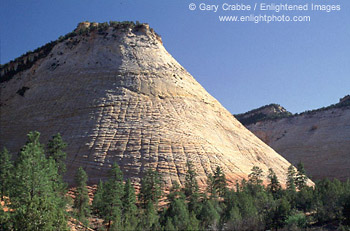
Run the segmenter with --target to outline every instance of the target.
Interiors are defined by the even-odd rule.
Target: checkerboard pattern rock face
[[[206,176],[214,171],[217,166],[221,167],[232,184],[248,175],[255,164],[267,172],[268,168],[273,168],[283,183],[289,163],[245,128],[186,71],[163,47],[160,37],[146,25],[118,30],[111,27],[102,32],[97,30],[84,35],[80,35],[58,42],[46,57],[36,61],[32,67],[15,75],[11,80],[1,83],[1,121],[0,146],[6,146],[11,152],[17,152],[25,142],[27,133],[32,130],[40,131],[43,144],[53,135],[59,132],[68,144],[67,174],[65,177],[69,182],[79,166],[86,168],[91,184],[104,178],[111,165],[116,162],[120,165],[126,177],[131,178],[135,183],[139,182],[145,170],[150,167],[157,169],[162,175],[168,187],[173,180],[183,184],[186,170],[186,162],[191,161],[197,171],[200,184],[205,184]],[[21,89],[26,89],[21,95],[15,92]]]

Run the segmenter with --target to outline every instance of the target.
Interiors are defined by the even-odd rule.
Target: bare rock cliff
[[[35,129],[41,132],[43,144],[53,135],[59,132],[68,143],[67,180],[71,180],[77,167],[83,166],[88,173],[91,183],[104,178],[113,162],[118,162],[125,175],[137,183],[147,167],[152,167],[161,172],[169,187],[173,179],[183,184],[187,161],[194,163],[200,183],[204,183],[207,175],[213,172],[218,165],[222,168],[231,182],[247,177],[254,165],[261,167],[266,173],[269,168],[273,168],[282,182],[284,182],[287,169],[290,163],[245,128],[186,71],[164,48],[160,38],[147,24],[131,25],[126,23],[96,24],[84,23],[79,26],[76,31],[53,43],[40,56],[35,53],[27,54],[36,57],[31,63],[23,64],[24,56],[16,61],[2,67],[0,111],[0,147],[6,146],[12,152],[17,152],[24,143],[28,132]],[[20,71],[14,67],[21,67]]]
[[[258,120],[246,125],[248,129],[293,164],[297,164],[300,160],[304,163],[308,174],[314,179],[321,179],[326,177],[333,178],[337,178],[344,181],[350,177],[350,96],[346,96],[337,104],[332,105],[328,107],[291,116],[284,116],[285,118],[262,120]],[[244,116],[249,117],[248,112]]]

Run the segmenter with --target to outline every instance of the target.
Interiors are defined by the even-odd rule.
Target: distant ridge
[[[326,178],[336,178],[342,180],[347,180],[350,176],[350,96],[348,95],[339,100],[339,102],[326,107],[297,114],[290,115],[276,112],[270,108],[277,108],[270,105],[242,114],[236,117],[251,131],[262,140],[292,163],[297,164],[300,160],[304,163],[308,174],[312,176],[314,180]]]
[[[260,107],[256,109],[251,110],[245,113],[238,114],[234,115],[243,125],[247,125],[254,124],[261,121],[271,120],[275,120],[280,119],[302,115],[310,115],[318,112],[327,110],[335,108],[340,108],[350,106],[350,94],[340,99],[338,103],[325,107],[313,110],[308,110],[304,112],[300,113],[296,113],[294,114],[288,111],[283,107],[278,104],[271,104]]]
[[[247,125],[255,123],[260,121],[271,120],[282,118],[284,118],[292,116],[293,114],[289,112],[284,108],[278,104],[269,104],[256,109],[254,109],[245,113],[234,115],[243,125]]]

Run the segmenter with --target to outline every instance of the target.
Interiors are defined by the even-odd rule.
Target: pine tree
[[[156,227],[158,223],[159,218],[156,210],[154,205],[151,200],[149,200],[146,205],[142,212],[141,219],[138,225],[137,231],[138,230],[147,230],[145,231],[151,230],[155,230]]]
[[[175,198],[174,196],[170,202],[169,206],[166,211],[165,216],[166,220],[171,219],[172,223],[174,226],[176,230],[186,230],[190,222],[189,221],[189,214],[184,198],[184,197],[179,196],[181,197]]]
[[[255,202],[254,200],[255,198],[250,194],[248,190],[245,189],[244,191],[238,193],[236,201],[237,201],[237,205],[239,209],[243,220],[249,219],[249,218],[258,216],[258,211],[254,203]]]
[[[124,190],[123,179],[123,175],[118,165],[119,164],[114,163],[109,173],[109,179],[103,186],[102,204],[103,208],[101,215],[104,220],[107,224],[107,230],[118,230],[122,228],[122,199]]]
[[[293,165],[290,165],[288,169],[286,187],[287,185],[286,195],[288,199],[290,204],[291,204],[292,208],[295,208],[296,206],[296,199],[297,195],[295,181],[296,173],[295,169]]]
[[[314,197],[316,197],[317,202],[315,206],[317,211],[316,215],[316,219],[321,223],[325,223],[330,221],[335,220],[341,219],[341,212],[346,194],[344,196],[342,184],[339,180],[335,179],[331,181],[332,180],[326,179],[322,179],[324,180],[317,181],[315,188]],[[348,195],[349,195],[349,191],[345,191]],[[341,201],[340,198],[344,198]]]
[[[161,196],[162,193],[161,188],[162,184],[162,180],[158,172],[150,168],[146,171],[146,172],[144,177],[142,178],[141,183],[141,187],[139,195],[139,199],[141,203],[142,208],[146,208],[148,206],[149,202],[153,203],[156,208],[158,205],[158,201]]]
[[[239,192],[241,191],[235,192],[235,191],[231,189],[232,190],[228,190],[224,197],[224,207],[223,205],[224,211],[221,217],[221,222],[222,224],[226,224],[230,227],[232,227],[227,230],[235,230],[234,226],[236,222],[237,223],[241,222],[241,217],[238,206],[238,199],[237,194],[241,193]]]
[[[269,221],[267,226],[269,227],[267,228],[274,228],[277,230],[278,228],[282,228],[285,225],[286,221],[286,220],[290,214],[291,209],[290,206],[289,202],[284,198],[283,198],[279,200],[278,200],[276,204],[272,210],[271,210],[269,216],[268,214]]]
[[[14,176],[14,180],[10,192],[10,201],[9,208],[13,211],[10,218],[15,230],[67,230],[67,224],[65,208],[65,201],[57,190],[57,185],[62,185],[58,181],[59,177],[57,165],[52,159],[47,159],[42,146],[39,141],[40,132],[30,132],[28,135],[28,141],[21,151],[15,163]]]
[[[169,217],[172,217],[172,220],[174,225],[177,230],[187,230],[187,228],[189,224],[189,213],[185,202],[183,198],[177,198],[171,203],[167,211],[169,211]]]
[[[9,230],[13,230],[11,226],[12,226],[12,223],[10,221],[10,214],[9,212],[5,212],[3,207],[1,203],[0,204],[0,230],[2,231]]]
[[[173,224],[172,221],[171,217],[168,217],[166,221],[166,223],[164,227],[164,231],[177,231],[177,230]]]
[[[190,222],[189,221],[189,212],[187,206],[185,202],[185,196],[182,191],[181,192],[180,185],[175,181],[173,181],[172,184],[173,185],[167,197],[167,199],[169,203],[168,208],[166,209],[162,219],[164,224],[164,221],[170,225],[170,221],[173,226],[174,226],[176,230],[185,230],[187,229]]]
[[[297,166],[297,174],[295,178],[295,184],[298,190],[299,190],[303,189],[306,185],[307,180],[306,173],[304,166],[302,162],[299,162]]]
[[[262,179],[263,175],[263,172],[261,168],[257,166],[253,166],[252,170],[251,168],[251,172],[248,176],[249,181],[247,181],[251,184],[256,185],[261,185],[263,181]]]
[[[53,136],[51,140],[49,140],[47,147],[48,156],[52,158],[57,163],[58,169],[59,174],[62,175],[66,172],[65,159],[66,161],[66,154],[63,150],[66,148],[67,144],[63,141],[61,136],[60,133],[59,133],[54,136]]]
[[[225,174],[224,174],[219,166],[215,169],[214,175],[210,174],[208,175],[207,180],[207,192],[210,194],[210,198],[215,199],[219,196],[223,197],[227,190],[227,186]]]
[[[207,188],[206,190],[208,194],[209,194],[211,199],[217,199],[218,195],[217,190],[215,186],[215,180],[212,174],[209,173],[207,177]]]
[[[192,196],[194,194],[198,193],[198,189],[199,190],[197,179],[196,181],[197,174],[195,171],[191,162],[187,162],[187,165],[188,169],[186,173],[185,180],[185,189],[184,187],[186,197]]]
[[[180,197],[185,198],[185,196],[181,190],[180,187],[179,183],[176,181],[172,181],[172,186],[167,197],[168,202],[170,203],[176,199]]]
[[[88,218],[90,217],[91,211],[90,212],[89,197],[87,187],[87,182],[88,178],[86,173],[82,167],[79,167],[76,174],[75,178],[75,182],[77,186],[74,195],[75,195],[73,208],[75,209],[75,214],[77,217],[83,224],[88,225]]]
[[[207,228],[211,229],[215,229],[217,225],[218,225],[220,220],[220,216],[218,212],[215,208],[214,203],[212,200],[208,199],[204,199],[202,208],[201,209],[199,216],[202,226],[203,229],[207,229]]]
[[[190,212],[189,222],[186,229],[188,231],[196,231],[200,230],[200,222],[197,218],[195,212],[193,211],[194,212]]]
[[[226,230],[239,230],[239,228],[242,222],[242,219],[238,206],[234,205],[229,211],[228,217],[225,224]]]
[[[277,176],[273,170],[271,167],[269,170],[268,180],[269,178],[268,191],[272,193],[273,197],[276,199],[280,196],[281,192],[281,188],[282,189],[277,177]]]
[[[11,155],[5,147],[0,153],[0,190],[1,200],[4,201],[4,196],[8,196],[9,190],[9,189],[11,186],[12,174],[13,168],[13,164],[11,160]]]
[[[227,184],[225,174],[224,174],[219,166],[217,166],[216,170],[215,170],[213,178],[214,180],[214,186],[215,190],[218,194],[219,196],[223,197],[225,194],[227,190]]]
[[[260,167],[256,166],[253,166],[252,170],[251,168],[251,172],[248,176],[248,184],[246,185],[246,189],[250,191],[249,192],[255,196],[256,196],[260,193],[261,194],[264,190],[264,188],[262,184],[263,182],[263,171]]]
[[[257,166],[252,166],[254,167],[250,170],[253,171],[248,175],[249,183],[256,185],[261,185],[263,181],[262,179],[263,175],[263,173],[262,169]]]
[[[293,165],[290,165],[288,169],[287,178],[287,190],[291,191],[295,191],[296,190],[295,181],[296,174],[295,169]]]
[[[131,183],[130,179],[128,179],[124,187],[124,194],[122,202],[123,206],[123,229],[126,230],[135,230],[137,226],[138,222],[137,218],[138,210],[137,212],[136,199],[135,192],[134,188]]]
[[[199,188],[197,180],[196,181],[197,174],[193,168],[193,166],[191,162],[188,162],[187,164],[188,170],[186,174],[185,180],[185,184],[184,191],[186,197],[188,201],[188,205],[190,213],[191,212],[193,211],[198,212],[199,210]]]
[[[100,179],[98,186],[97,187],[96,193],[95,191],[94,196],[92,204],[93,212],[98,215],[101,215],[103,212],[103,194],[103,183]]]
[[[314,197],[313,188],[309,187],[303,187],[299,192],[298,190],[297,195],[295,200],[296,208],[305,212],[312,211],[315,203],[316,201]]]

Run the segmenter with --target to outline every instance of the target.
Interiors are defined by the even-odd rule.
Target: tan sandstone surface
[[[297,164],[300,161],[302,161],[308,174],[313,180],[325,178],[337,178],[344,181],[350,177],[350,106],[336,108],[332,108],[305,113],[287,118],[272,120],[261,121],[253,124],[248,125],[246,127],[289,161],[293,164]]]
[[[229,180],[233,183],[247,177],[254,165],[261,167],[266,174],[269,168],[273,168],[281,181],[284,182],[287,169],[290,163],[245,128],[215,99],[165,50],[159,36],[145,24],[136,28],[116,29],[109,27],[103,32],[93,31],[85,35],[78,35],[57,43],[46,57],[38,60],[32,67],[13,76],[11,80],[1,83],[0,132],[0,147],[6,146],[11,152],[16,153],[25,142],[27,132],[34,130],[40,131],[42,143],[46,143],[51,136],[59,132],[68,144],[67,153],[67,181],[71,180],[76,168],[82,166],[87,170],[91,184],[106,177],[106,173],[114,161],[119,164],[125,175],[137,183],[147,167],[153,167],[162,173],[167,186],[171,186],[171,181],[175,180],[183,183],[186,170],[186,162],[190,161],[194,164],[200,182],[204,183],[207,175],[213,172],[217,166],[221,167]],[[22,97],[17,91],[27,87]]]

